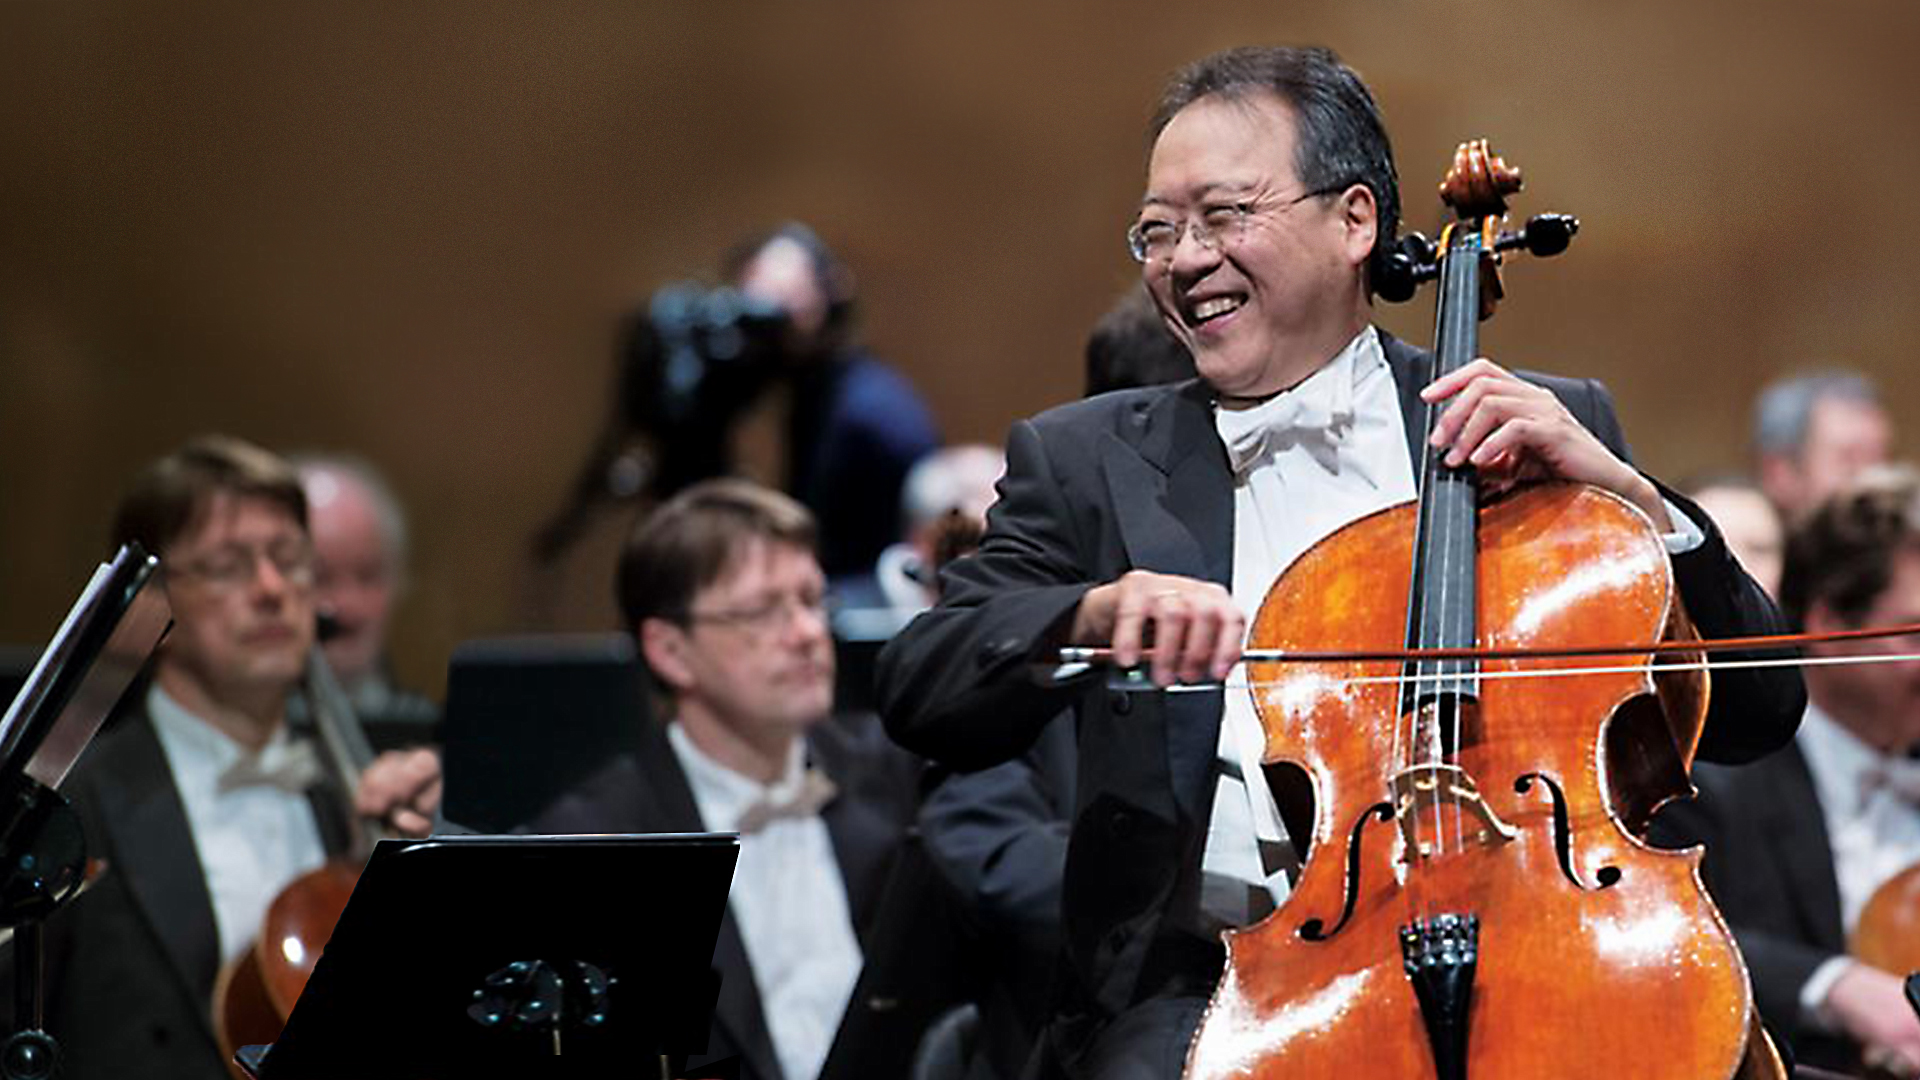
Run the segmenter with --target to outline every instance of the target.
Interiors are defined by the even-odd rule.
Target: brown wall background
[[[1531,179],[1516,211],[1569,210],[1585,224],[1573,253],[1508,271],[1509,302],[1483,339],[1490,354],[1517,364],[1603,376],[1615,389],[1643,465],[1664,476],[1741,463],[1751,394],[1768,377],[1816,362],[1846,362],[1878,377],[1903,422],[1920,402],[1903,368],[1920,323],[1910,271],[1920,220],[1908,190],[1920,158],[1911,25],[1899,3],[1835,0],[1764,5],[1486,0],[1336,0],[1198,5],[1062,2],[715,5],[656,3],[8,4],[0,7],[0,641],[40,642],[97,559],[119,488],[140,464],[201,430],[230,430],[278,448],[351,448],[385,467],[415,518],[415,579],[396,626],[402,680],[438,692],[450,647],[480,633],[611,625],[605,582],[620,523],[603,521],[556,579],[529,583],[522,565],[527,535],[557,503],[605,411],[616,319],[663,282],[710,273],[718,252],[740,234],[790,216],[810,221],[861,275],[864,338],[918,381],[951,438],[999,440],[1010,420],[1076,394],[1084,332],[1134,275],[1119,238],[1140,189],[1143,121],[1166,74],[1195,55],[1246,41],[1332,44],[1374,84],[1396,140],[1411,225],[1430,231],[1438,214],[1430,193],[1458,139],[1483,133]],[[1381,313],[1394,332],[1426,341],[1431,301]],[[747,435],[755,468],[773,476],[770,414]],[[550,616],[534,621],[525,602],[546,588]]]

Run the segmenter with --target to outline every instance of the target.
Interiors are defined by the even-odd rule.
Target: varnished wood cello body
[[[1574,677],[1506,678],[1506,673],[1553,662],[1528,660],[1248,664],[1268,762],[1294,763],[1311,781],[1315,809],[1308,858],[1290,898],[1264,923],[1227,935],[1229,963],[1190,1050],[1187,1077],[1351,1078],[1718,1080],[1740,1074],[1749,1049],[1752,1006],[1743,961],[1697,877],[1698,854],[1655,852],[1635,836],[1657,804],[1687,791],[1686,773],[1706,707],[1704,675],[1631,669]],[[1249,648],[1339,650],[1547,647],[1651,640],[1688,632],[1664,546],[1643,513],[1607,491],[1565,483],[1534,485],[1484,499],[1470,469],[1449,469],[1432,454],[1420,465],[1420,501],[1360,519],[1307,551],[1273,586],[1250,632]],[[1482,304],[1481,264],[1505,238],[1494,227],[1519,179],[1479,147],[1464,147],[1443,190],[1461,218],[1445,237],[1435,378],[1475,357]]]

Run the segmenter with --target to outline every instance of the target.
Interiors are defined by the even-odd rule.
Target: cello
[[[316,642],[308,654],[305,687],[321,756],[330,775],[345,787],[346,813],[351,828],[349,851],[290,881],[271,901],[253,943],[218,972],[210,1006],[216,1040],[234,1080],[248,1080],[234,1058],[241,1046],[274,1043],[304,988],[357,883],[359,874],[381,834],[379,824],[357,816],[349,793],[353,782],[375,758],[347,695]]]
[[[1503,658],[1246,663],[1264,739],[1263,761],[1295,765],[1310,781],[1315,806],[1306,861],[1288,899],[1262,923],[1226,934],[1228,962],[1188,1052],[1187,1078],[1372,1076],[1531,1080],[1547,1076],[1676,1080],[1778,1074],[1780,1064],[1756,1026],[1743,960],[1698,879],[1699,852],[1656,852],[1636,835],[1660,802],[1690,792],[1686,774],[1704,721],[1707,685],[1696,664],[1643,662],[1577,678],[1491,678],[1549,664],[1513,652],[1691,636],[1664,545],[1643,512],[1608,491],[1561,481],[1483,492],[1470,466],[1452,468],[1433,450],[1417,466],[1419,498],[1355,521],[1308,550],[1274,583],[1250,629],[1247,652],[1501,649]],[[1461,146],[1441,193],[1457,217],[1439,242],[1435,379],[1477,356],[1477,325],[1501,295],[1497,275],[1482,273],[1501,251],[1524,245],[1550,255],[1572,234],[1570,219],[1505,234],[1499,226],[1520,177],[1478,142]],[[1417,258],[1401,262],[1402,278],[1428,276]]]

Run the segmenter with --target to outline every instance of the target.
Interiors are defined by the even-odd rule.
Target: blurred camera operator
[[[869,589],[876,559],[900,534],[902,485],[912,464],[941,444],[931,414],[913,387],[898,371],[852,343],[854,279],[844,264],[806,226],[790,222],[737,244],[723,260],[721,288],[685,282],[665,286],[630,320],[620,351],[620,372],[611,412],[567,502],[533,539],[535,563],[550,566],[579,537],[589,517],[610,502],[639,497],[660,501],[701,480],[733,472],[732,431],[736,422],[772,386],[788,392],[785,488],[813,513],[819,524],[819,559],[837,595],[846,587]]]
[[[738,246],[726,262],[727,278],[746,298],[773,306],[785,316],[778,349],[779,375],[791,383],[792,399],[787,432],[787,489],[814,513],[820,524],[819,560],[831,580],[869,574],[882,551],[899,538],[902,484],[915,461],[941,444],[931,414],[913,387],[898,371],[850,342],[855,293],[852,273],[807,226],[790,222]]]

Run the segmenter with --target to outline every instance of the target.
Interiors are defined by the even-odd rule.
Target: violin
[[[1227,965],[1190,1048],[1185,1075],[1194,1080],[1365,1075],[1460,1080],[1629,1077],[1663,1080],[1784,1075],[1756,1022],[1743,960],[1698,877],[1699,852],[1656,852],[1637,836],[1662,801],[1691,792],[1686,776],[1704,719],[1708,685],[1663,543],[1644,513],[1609,491],[1561,481],[1483,492],[1472,467],[1450,467],[1432,450],[1418,463],[1418,500],[1359,519],[1310,548],[1272,586],[1249,631],[1247,675],[1265,737],[1263,761],[1300,770],[1312,786],[1311,844],[1291,895],[1267,920],[1226,935]],[[1521,246],[1542,255],[1564,248],[1577,223],[1563,217],[1510,234],[1500,227],[1521,178],[1478,141],[1461,146],[1441,193],[1456,215],[1427,265],[1407,246],[1381,283],[1392,290],[1439,278],[1434,379],[1476,357],[1478,325],[1500,299],[1499,254]],[[1559,663],[1532,650],[1581,652],[1648,640],[1683,643],[1571,678],[1506,678]],[[1311,650],[1383,658],[1283,662],[1253,658]]]

